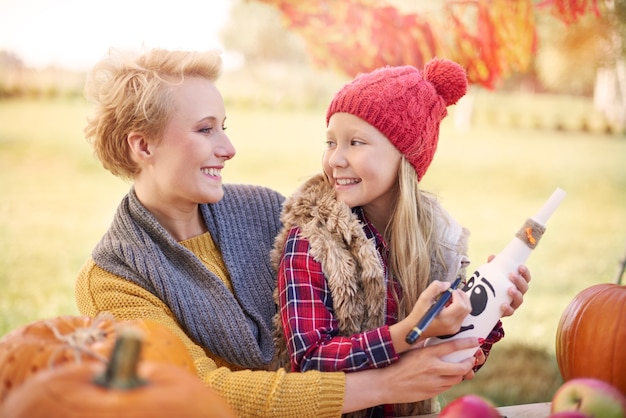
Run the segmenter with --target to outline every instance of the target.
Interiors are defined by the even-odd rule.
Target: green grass
[[[3,334],[19,325],[44,317],[77,313],[73,298],[73,281],[79,268],[89,255],[91,248],[108,225],[117,200],[127,187],[120,181],[107,174],[92,157],[90,147],[81,137],[87,109],[83,101],[69,102],[0,102],[0,219],[0,333]]]
[[[559,317],[573,296],[591,284],[613,281],[626,248],[626,140],[625,136],[515,128],[499,125],[494,128],[481,123],[466,133],[455,131],[450,119],[443,123],[438,152],[422,186],[438,194],[451,214],[471,230],[470,255],[475,267],[505,246],[525,220],[535,212],[558,186],[568,194],[549,222],[543,239],[528,261],[533,278],[524,304],[513,317],[503,319],[507,335],[494,349],[491,359],[474,381],[457,387],[450,396],[465,390],[476,390],[502,404],[549,400],[559,380],[554,358],[554,339]],[[109,224],[117,204],[130,186],[101,168],[81,133],[90,108],[79,99],[72,101],[13,101],[0,103],[0,336],[12,329],[38,319],[77,312],[74,302],[73,284],[76,274]],[[307,176],[318,172],[324,143],[324,111],[252,110],[230,106],[228,110],[228,132],[239,152],[222,173],[227,181],[263,184],[289,195]],[[537,369],[524,380],[518,374],[531,369],[529,363]],[[484,116],[477,101],[477,120],[486,120]],[[540,371],[545,373],[540,386],[536,381]],[[506,109],[506,100],[497,104]]]

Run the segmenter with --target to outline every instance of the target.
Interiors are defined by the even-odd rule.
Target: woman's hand
[[[406,336],[435,302],[440,295],[445,292],[452,285],[448,282],[438,281],[434,281],[421,293],[410,314],[400,322],[390,326],[390,331],[394,347],[397,353],[402,353],[416,346],[409,345],[405,340]],[[428,337],[458,333],[464,319],[471,312],[471,304],[468,295],[459,289],[453,290],[451,299],[444,309],[436,316],[417,341],[422,341]]]
[[[474,357],[456,363],[443,361],[442,357],[457,351],[472,348],[479,349],[478,339],[473,337],[453,340],[430,346],[413,349],[401,355],[399,361],[385,368],[365,370],[346,374],[346,388],[343,411],[345,413],[377,405],[397,403],[414,402],[432,398],[446,391],[463,380],[471,371],[475,362]]]
[[[477,368],[485,364],[486,360],[486,356],[484,351],[480,347],[476,352],[474,356],[474,365],[470,371],[463,377],[463,380],[471,380],[474,378]]]

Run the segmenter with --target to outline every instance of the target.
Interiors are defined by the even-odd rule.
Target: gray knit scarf
[[[201,205],[201,212],[208,229],[221,252],[232,282],[234,294],[190,251],[178,243],[137,199],[133,189],[125,196],[118,208],[111,226],[93,252],[94,262],[103,269],[137,284],[162,300],[171,309],[180,325],[194,341],[229,362],[247,368],[258,369],[267,368],[273,357],[272,318],[276,310],[272,295],[275,284],[275,272],[270,266],[269,255],[275,237],[281,226],[279,218],[283,197],[272,190],[256,186],[236,185],[224,185],[224,199],[215,204]]]

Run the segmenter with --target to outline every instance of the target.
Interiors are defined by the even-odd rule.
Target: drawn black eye
[[[478,316],[485,310],[489,297],[486,291],[486,287],[481,284],[473,287],[470,294],[470,300],[472,308],[470,315],[474,316],[474,317]]]
[[[464,292],[469,294],[470,301],[472,308],[470,315],[475,317],[480,315],[485,309],[489,298],[485,286],[482,284],[477,284],[480,278],[480,274],[479,271],[475,271],[472,276],[468,279],[463,288]],[[490,286],[484,278],[483,281]]]

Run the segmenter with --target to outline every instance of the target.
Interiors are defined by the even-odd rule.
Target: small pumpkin
[[[600,379],[616,387],[626,395],[626,351],[624,347],[626,340],[626,286],[614,283],[603,283],[588,287],[577,294],[565,309],[557,326],[556,341],[556,356],[559,369],[564,380],[587,377]]]
[[[0,339],[0,406],[10,392],[29,378],[43,370],[56,367],[68,362],[76,363],[106,360],[113,348],[119,326],[132,324],[146,335],[142,356],[143,360],[171,363],[195,373],[193,360],[183,342],[166,327],[155,321],[148,320],[118,321],[111,315],[103,314],[94,318],[86,316],[63,316],[39,320],[13,330]]]
[[[235,418],[235,414],[226,401],[213,390],[203,384],[196,375],[172,364],[140,361],[142,334],[132,327],[125,327],[118,332],[115,346],[106,366],[100,362],[68,363],[41,372],[26,381],[8,396],[4,404],[0,406],[0,415],[4,418],[81,418],[89,417],[108,418],[166,418],[176,417],[199,418]]]

